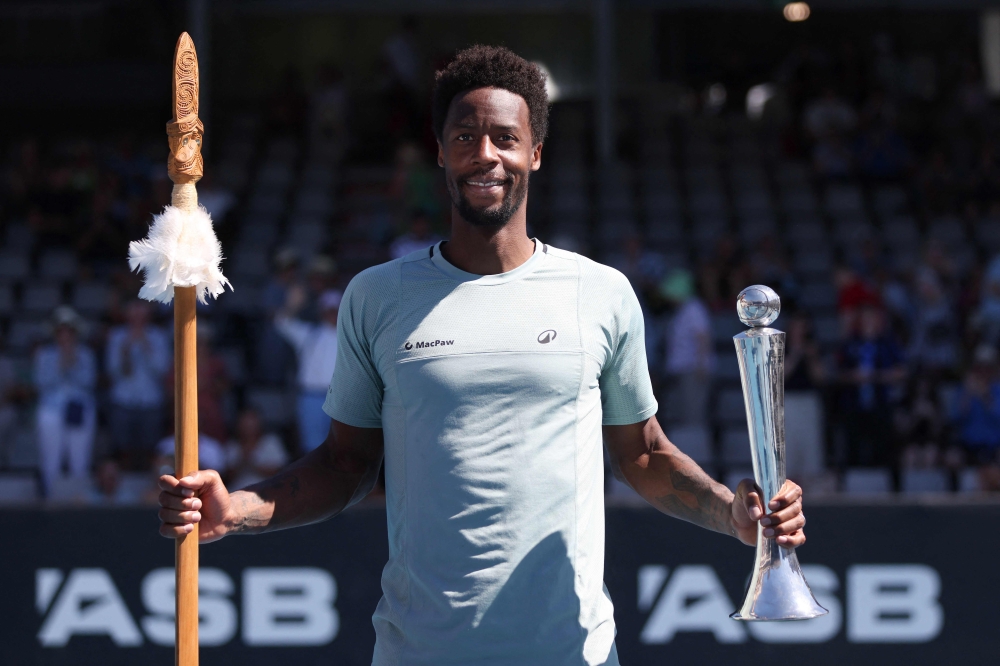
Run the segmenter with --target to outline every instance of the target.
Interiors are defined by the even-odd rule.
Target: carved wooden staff
[[[186,32],[177,41],[174,58],[173,87],[173,119],[166,124],[170,152],[167,162],[168,174],[173,184],[171,205],[154,218],[147,238],[130,244],[130,268],[144,270],[144,283],[139,297],[166,303],[174,302],[175,385],[175,476],[179,478],[198,470],[197,360],[196,343],[196,298],[204,304],[206,293],[217,297],[229,283],[220,271],[221,249],[207,211],[198,205],[195,183],[204,175],[201,149],[203,126],[198,117],[198,62],[193,42]],[[198,535],[197,530],[176,540],[176,639],[175,662],[176,666],[198,666]]]

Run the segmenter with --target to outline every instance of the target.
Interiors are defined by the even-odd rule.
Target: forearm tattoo
[[[655,497],[657,503],[668,514],[709,529],[728,534],[734,534],[731,524],[731,498],[727,490],[708,476],[694,461],[678,450],[671,443],[650,455],[662,458],[659,464],[648,466],[652,469],[658,469],[658,492]],[[664,482],[668,487],[666,492],[662,492]]]

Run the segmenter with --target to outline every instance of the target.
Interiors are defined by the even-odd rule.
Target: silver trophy
[[[771,513],[766,504],[781,490],[785,480],[784,369],[785,333],[768,327],[780,313],[780,299],[773,290],[763,285],[746,287],[737,298],[737,310],[741,321],[752,328],[734,336],[746,409],[755,480],[762,491],[765,513]],[[804,577],[793,548],[786,548],[763,536],[763,527],[758,523],[755,566],[743,605],[731,617],[738,620],[774,621],[808,619],[829,613],[816,600]]]

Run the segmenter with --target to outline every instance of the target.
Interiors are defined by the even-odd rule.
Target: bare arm
[[[736,494],[707,475],[700,467],[668,440],[654,417],[644,422],[623,426],[604,426],[604,440],[608,447],[614,473],[654,507],[667,514],[712,530],[734,536],[748,544],[756,543],[756,522],[764,517],[764,524],[781,545],[796,546],[806,541],[802,529],[805,521],[801,513],[801,489],[790,481],[768,505],[774,513],[765,517],[760,496],[752,480],[746,479],[741,482]]]
[[[216,471],[203,470],[179,480],[169,475],[160,478],[161,534],[167,537],[176,537],[193,531],[195,523],[199,523],[199,541],[206,542],[217,540],[227,535],[260,533],[304,525],[329,519],[366,496],[375,485],[383,456],[382,429],[352,427],[333,420],[327,440],[319,447],[270,478],[242,490],[228,493]]]

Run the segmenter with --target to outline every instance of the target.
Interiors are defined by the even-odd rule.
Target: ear
[[[542,143],[538,143],[533,149],[532,154],[532,158],[530,170],[535,171],[539,170],[541,165],[541,160],[543,145]]]
[[[443,147],[440,140],[437,141],[438,149],[437,163],[440,168],[445,166],[444,160]]]

